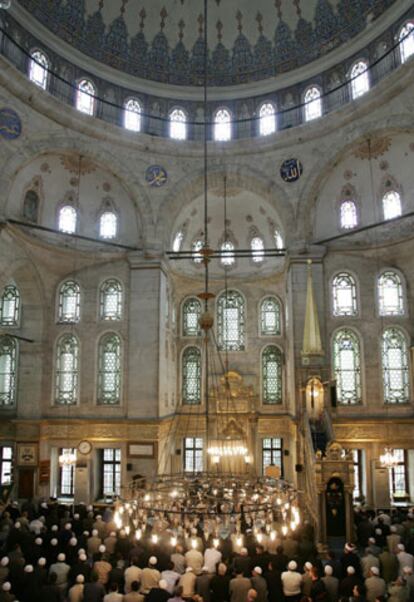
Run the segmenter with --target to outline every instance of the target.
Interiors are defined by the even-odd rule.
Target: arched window
[[[260,309],[260,335],[268,335],[279,336],[281,333],[281,310],[279,301],[274,297],[267,297],[261,302]]]
[[[39,202],[39,198],[37,193],[33,190],[28,190],[25,195],[23,205],[23,218],[36,224],[38,220]]]
[[[263,103],[260,108],[259,130],[261,136],[265,136],[273,134],[276,130],[276,114],[274,105],[271,103]]]
[[[170,112],[170,137],[177,140],[185,140],[187,136],[187,120],[185,112],[181,109],[177,108]]]
[[[19,325],[20,319],[20,295],[19,291],[15,285],[7,285],[4,290],[1,300],[0,324],[4,326],[15,326]]]
[[[98,355],[98,383],[97,400],[98,404],[107,405],[115,405],[120,403],[121,399],[121,341],[119,336],[113,333],[110,333],[103,336],[99,342]]]
[[[385,220],[390,220],[395,218],[401,216],[402,212],[401,203],[401,198],[399,193],[393,190],[388,192],[384,194],[382,201],[383,205],[383,212]]]
[[[401,278],[398,273],[388,270],[381,274],[378,279],[378,291],[379,313],[380,316],[399,316],[404,315],[405,311],[404,294]]]
[[[408,402],[410,397],[409,386],[409,365],[407,343],[406,338],[400,330],[396,328],[387,328],[384,332],[382,338],[382,360],[383,376],[384,398],[385,403],[403,403]]]
[[[218,345],[220,350],[237,351],[243,351],[245,348],[245,303],[241,294],[234,290],[230,290],[221,294],[217,301],[217,325]]]
[[[64,334],[58,341],[56,349],[55,389],[55,404],[68,405],[76,404],[78,400],[79,372],[79,344],[77,339],[74,335],[68,334]]]
[[[58,230],[65,233],[72,234],[76,232],[77,222],[77,212],[75,208],[71,205],[64,205],[59,209],[58,218]]]
[[[108,279],[102,283],[100,290],[100,318],[103,320],[118,320],[122,319],[123,292],[121,283],[115,279]]]
[[[281,250],[282,248],[283,250],[285,245],[283,237],[279,230],[275,230],[274,233],[274,237],[276,249]]]
[[[106,211],[101,214],[99,222],[99,234],[101,238],[108,239],[112,239],[116,237],[118,229],[118,217],[116,213],[112,211]]]
[[[17,368],[17,344],[15,339],[6,335],[0,337],[0,406],[4,406],[9,407],[14,405],[16,400]]]
[[[173,252],[178,252],[181,250],[181,246],[184,238],[184,234],[181,230],[176,233],[176,234],[174,238],[172,248]]]
[[[76,99],[76,108],[81,112],[91,116],[94,114],[95,108],[96,95],[96,91],[95,87],[91,81],[86,79],[80,80],[77,86]]]
[[[407,22],[400,30],[399,38],[400,48],[401,62],[405,63],[408,58],[414,55],[414,22]]]
[[[305,114],[305,120],[310,121],[318,118],[322,116],[322,105],[321,92],[319,88],[315,86],[307,89],[304,98],[305,108],[304,106]]]
[[[262,402],[265,404],[278,404],[282,403],[282,355],[280,350],[275,346],[267,346],[262,353]]]
[[[229,110],[225,108],[222,108],[217,110],[214,116],[214,141],[227,141],[231,140],[231,115]]]
[[[355,202],[352,200],[345,200],[341,202],[340,209],[340,227],[343,229],[351,229],[355,228],[358,224],[357,209]]]
[[[141,129],[141,113],[142,111],[140,102],[136,99],[132,98],[127,101],[124,106],[124,128],[138,133]]]
[[[182,404],[196,405],[201,403],[201,355],[200,350],[196,347],[186,347],[182,356]]]
[[[66,323],[74,323],[79,321],[80,317],[80,288],[78,283],[69,279],[61,285],[59,293],[59,298],[58,321]]]
[[[368,92],[370,86],[369,81],[368,66],[367,62],[361,60],[354,64],[351,69],[350,73],[351,83],[351,91],[352,99],[356,99]]]
[[[182,332],[183,336],[199,336],[201,332],[199,321],[201,314],[202,309],[200,300],[192,296],[183,303],[182,314]]]
[[[48,76],[49,62],[47,57],[42,51],[36,50],[31,52],[31,57],[29,65],[29,79],[34,83],[41,88],[45,90],[47,88]]]
[[[250,243],[252,254],[252,258],[253,262],[257,263],[261,263],[264,259],[264,243],[262,238],[257,236],[256,236],[251,239],[251,243]]]
[[[221,256],[220,260],[222,265],[228,267],[232,266],[235,262],[234,248],[234,244],[229,240],[222,242],[220,249],[221,251]]]
[[[361,356],[359,339],[355,333],[347,328],[336,332],[333,342],[333,365],[336,383],[336,392],[338,402],[342,404],[356,404],[361,403],[362,399],[361,386]]]
[[[343,272],[336,275],[332,282],[332,283],[333,316],[356,316],[358,312],[357,303],[356,283],[354,277],[350,274],[346,272]]]
[[[203,258],[203,256],[200,251],[204,248],[204,243],[201,239],[197,239],[193,242],[192,247],[192,256],[194,263],[198,264],[202,262]]]

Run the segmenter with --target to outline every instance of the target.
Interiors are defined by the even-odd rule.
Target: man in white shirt
[[[204,564],[204,559],[203,555],[199,550],[195,549],[191,549],[186,552],[185,557],[187,567],[191,567],[196,575],[201,574],[201,571]]]
[[[207,568],[208,574],[215,574],[217,565],[221,562],[222,556],[221,552],[215,548],[215,547],[212,543],[211,546],[205,550],[204,555],[204,564]]]
[[[283,589],[284,596],[286,601],[291,601],[298,600],[301,594],[302,576],[301,574],[297,572],[297,563],[293,560],[288,563],[288,570],[282,573],[281,577]]]
[[[123,596],[122,594],[118,592],[118,584],[116,583],[112,583],[110,587],[110,593],[104,596],[103,602],[122,602],[123,600]]]
[[[400,568],[399,569],[399,574],[401,575],[405,574],[403,572],[404,567],[409,567],[414,570],[414,556],[410,554],[405,551],[405,546],[402,544],[398,544],[397,549],[398,551],[397,556],[399,563]]]
[[[161,579],[166,581],[167,585],[167,590],[170,594],[174,593],[176,586],[181,575],[176,571],[174,569],[174,565],[172,561],[170,561],[167,566],[167,569],[161,572]]]
[[[130,566],[124,570],[125,587],[124,590],[126,594],[131,592],[131,583],[135,581],[141,582],[141,577],[142,569],[138,565],[138,558],[133,558]]]

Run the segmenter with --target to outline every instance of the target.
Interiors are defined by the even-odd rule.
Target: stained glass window
[[[130,99],[125,103],[124,112],[124,127],[130,131],[139,132],[141,129],[141,106],[140,102],[136,99]]]
[[[315,86],[307,89],[304,97],[305,107],[305,120],[310,121],[318,118],[322,116],[322,107],[321,92],[319,88]]]
[[[174,252],[178,252],[181,250],[181,246],[183,241],[184,235],[184,234],[181,230],[176,233],[176,234],[173,241],[172,249]]]
[[[257,263],[261,263],[264,259],[264,243],[262,238],[257,236],[253,238],[252,237],[251,242],[252,258],[253,262]]]
[[[379,316],[393,316],[404,315],[405,312],[403,287],[400,275],[393,271],[386,271],[381,274],[378,279],[378,289],[379,311]]]
[[[64,334],[58,341],[56,349],[55,391],[55,403],[61,405],[72,405],[77,403],[78,399],[79,371],[79,344],[75,336],[68,334]]]
[[[357,303],[356,283],[354,277],[350,274],[346,272],[342,272],[335,276],[332,282],[333,314],[335,316],[356,316],[358,312]]]
[[[352,449],[351,454],[353,462],[354,479],[353,500],[360,498],[363,494],[363,450],[359,449]]]
[[[65,233],[72,234],[76,232],[77,222],[77,211],[73,206],[69,205],[65,205],[59,209],[58,218],[58,230]]]
[[[406,449],[393,449],[394,455],[398,462],[398,464],[389,471],[389,479],[390,495],[392,496],[397,495],[407,495],[408,491],[408,461]]]
[[[17,345],[16,340],[6,335],[0,337],[0,406],[7,407],[14,406],[16,399],[17,375]]]
[[[341,202],[340,209],[340,224],[341,228],[346,229],[351,229],[355,228],[358,224],[357,208],[355,202],[352,200],[346,200]]]
[[[231,115],[228,109],[223,108],[218,110],[217,110],[214,116],[214,140],[219,141],[229,141],[231,138]]]
[[[24,199],[23,208],[23,215],[24,219],[32,222],[37,223],[38,219],[39,207],[39,197],[36,191],[32,190],[28,190],[25,195]]]
[[[351,85],[351,94],[353,99],[356,99],[368,92],[370,86],[369,82],[368,65],[366,62],[361,60],[354,64],[350,71]]]
[[[274,235],[275,245],[278,250],[284,249],[284,240],[279,230],[275,230],[274,233]]]
[[[100,290],[100,317],[104,320],[118,320],[122,319],[123,292],[121,283],[115,279],[108,279],[102,283]]]
[[[222,265],[227,267],[232,266],[235,262],[234,245],[231,241],[227,240],[222,243],[220,248],[221,250],[221,256],[220,260]]]
[[[68,464],[64,464],[59,466],[59,497],[67,497],[72,498],[74,495],[74,488],[75,468],[74,464],[66,465]],[[74,454],[76,457],[76,449],[72,448],[60,448],[59,451],[59,455],[66,453]]]
[[[74,323],[80,321],[80,287],[78,283],[69,279],[61,285],[59,293],[59,300],[58,321],[64,323]]]
[[[111,333],[102,336],[99,344],[98,357],[98,386],[97,403],[103,405],[115,405],[120,403],[121,399],[121,378],[122,374],[121,359],[121,341],[118,335]]]
[[[3,294],[1,298],[0,321],[1,325],[6,326],[18,326],[20,319],[20,294],[16,286],[12,285],[7,285],[4,290]]]
[[[186,437],[183,442],[184,452],[183,456],[184,472],[201,472],[203,469],[203,438]]]
[[[384,397],[385,403],[403,403],[408,402],[410,397],[409,386],[409,366],[407,342],[403,332],[396,328],[387,328],[384,332],[382,338],[382,358]]]
[[[101,477],[102,481],[102,496],[119,496],[121,492],[121,449],[106,448],[102,450],[102,473]]]
[[[401,216],[402,212],[401,202],[401,198],[399,193],[395,191],[388,191],[383,197],[383,212],[385,220],[390,220],[395,218]]]
[[[333,343],[333,365],[336,382],[337,401],[341,404],[356,404],[361,403],[362,399],[361,388],[361,373],[360,344],[357,335],[352,331],[348,329],[342,329],[336,333]]]
[[[183,326],[182,328],[183,336],[199,336],[201,332],[199,321],[201,314],[201,302],[196,297],[191,297],[184,302],[182,312],[182,322]]]
[[[187,136],[187,126],[186,122],[187,120],[185,112],[181,109],[174,109],[170,114],[170,137],[177,140],[185,140]]]
[[[280,438],[273,438],[266,438],[262,440],[262,464],[263,474],[266,474],[267,467],[271,466],[275,466],[280,468],[281,477],[283,477],[283,440]]]
[[[261,335],[270,335],[277,336],[281,334],[281,310],[279,301],[273,297],[267,297],[261,302],[260,311],[260,331]]]
[[[36,50],[31,53],[31,57],[29,65],[29,79],[34,83],[41,88],[45,90],[47,88],[48,74],[49,62],[45,54],[40,51]]]
[[[86,79],[84,79],[79,82],[77,86],[76,99],[76,108],[81,112],[91,116],[94,114],[95,108],[96,92],[95,87],[92,82]]]
[[[182,356],[182,404],[196,405],[201,403],[201,355],[200,350],[196,347],[186,347]]]
[[[0,449],[0,484],[4,486],[5,485],[10,485],[12,481],[13,461],[13,448],[10,446],[2,446]]]
[[[262,354],[262,400],[264,404],[278,404],[282,403],[282,355],[280,350],[275,346],[267,346]]]
[[[272,134],[276,131],[276,114],[274,105],[271,103],[265,103],[261,105],[259,115],[260,115],[259,124],[260,135],[265,136]]]
[[[203,249],[204,245],[203,241],[201,239],[197,239],[193,242],[192,247],[192,256],[194,263],[198,264],[202,262],[203,258],[203,256],[200,252],[202,248]]]
[[[218,345],[220,350],[237,351],[243,351],[245,348],[245,305],[243,297],[236,291],[230,290],[221,294],[217,301],[217,327]]]
[[[401,62],[404,63],[406,62],[408,58],[414,55],[414,22],[408,22],[401,28],[399,36],[400,48]]]
[[[112,239],[116,237],[118,228],[118,217],[116,213],[112,211],[106,211],[101,214],[99,222],[99,234],[101,238],[108,239]]]

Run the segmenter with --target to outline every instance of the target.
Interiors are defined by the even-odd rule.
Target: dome
[[[13,11],[23,26],[38,28],[39,23],[60,39],[55,39],[61,49],[62,40],[87,57],[127,74],[152,81],[185,86],[199,86],[203,84],[204,62],[204,4],[201,0],[61,0],[20,0],[14,4]],[[249,0],[209,0],[208,12],[209,86],[231,86],[278,76],[324,56],[358,35],[392,6],[397,0],[257,0],[253,2]],[[27,11],[36,19],[35,24],[28,24]]]

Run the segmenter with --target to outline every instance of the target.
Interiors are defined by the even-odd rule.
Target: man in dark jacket
[[[229,589],[230,577],[227,572],[227,566],[223,563],[218,564],[218,574],[213,576],[210,582],[210,599],[216,602],[228,602],[229,598]]]
[[[91,582],[85,583],[83,593],[83,602],[102,602],[106,592],[103,584],[98,581],[98,576],[96,572],[92,572],[91,577]]]

